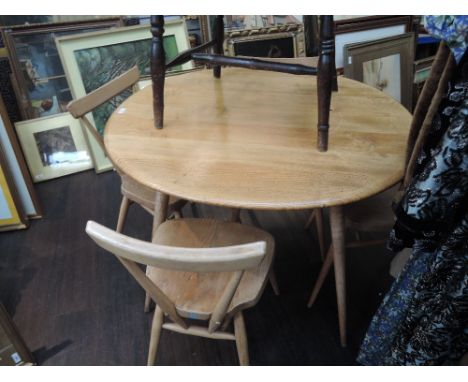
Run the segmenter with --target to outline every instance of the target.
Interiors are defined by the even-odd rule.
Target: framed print
[[[10,59],[16,83],[16,96],[23,120],[61,113],[66,111],[66,105],[72,98],[62,65],[59,58],[55,41],[55,37],[100,30],[120,26],[120,17],[109,17],[100,20],[72,21],[67,22],[18,25],[4,28],[3,32],[6,44],[10,53]]]
[[[403,105],[410,111],[412,107],[412,95],[414,48],[414,33],[407,33],[398,36],[357,44],[346,45],[344,48],[344,54],[345,62],[344,73],[345,77],[354,79],[372,86],[384,92],[392,97]]]
[[[69,113],[63,113],[58,115],[19,122],[15,124],[16,130],[34,181],[39,182],[90,169],[93,167],[91,158],[88,152],[87,145],[82,132],[80,122],[72,117]]]
[[[12,180],[6,164],[6,160],[3,152],[0,147],[0,231],[26,228],[27,221],[18,198],[17,192]]]
[[[304,32],[302,24],[286,24],[273,27],[263,27],[255,29],[231,30],[226,32],[225,51],[225,55],[236,56],[248,56],[278,58],[289,58],[305,56],[304,37]]]
[[[29,218],[37,218],[42,216],[42,209],[36,192],[23,154],[12,124],[8,116],[5,104],[0,95],[0,147],[3,151],[5,155],[5,163],[8,168],[15,186],[18,193],[18,198],[22,208]]]
[[[139,66],[141,77],[148,77],[150,73],[151,34],[149,25],[113,29],[108,31],[88,33],[79,35],[56,38],[59,53],[70,87],[71,93],[74,99],[80,98],[110,81],[135,65]],[[180,52],[189,48],[189,41],[184,19],[177,19],[171,21],[167,21],[164,27],[164,45],[166,53],[166,59],[170,60]],[[89,143],[90,150],[96,172],[101,172],[111,169],[112,165],[93,136],[86,131],[85,136]],[[113,111],[116,102],[106,102],[87,116],[101,135],[103,133],[106,121]],[[191,61],[170,70],[187,70],[193,67]],[[120,96],[118,101],[120,102],[130,95],[130,90]]]
[[[411,31],[412,20],[412,16],[368,16],[364,17],[354,17],[335,20],[335,61],[337,69],[343,68],[346,64],[343,57],[343,50],[345,45],[356,43],[362,43],[368,41],[390,37],[403,34]]]

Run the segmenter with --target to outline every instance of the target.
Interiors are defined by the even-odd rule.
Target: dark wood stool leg
[[[333,22],[333,16],[320,16],[320,53],[319,58],[317,79],[318,115],[318,138],[317,142],[319,151],[327,151],[328,147],[328,138],[329,120],[332,86],[333,79],[332,64],[332,56],[334,56]]]
[[[333,15],[332,18],[332,45],[333,52],[331,56],[331,64],[333,77],[332,80],[332,91],[338,91],[337,75],[335,59],[335,35],[334,28]]]
[[[161,129],[163,126],[164,102],[164,92],[165,70],[165,53],[163,44],[164,22],[164,16],[151,16],[151,31],[152,35],[151,56],[151,75],[152,79],[154,124],[156,128]]]
[[[214,39],[216,40],[216,44],[214,46],[214,54],[223,54],[224,31],[224,17],[225,16],[221,15],[216,17],[214,27]],[[215,78],[220,78],[221,74],[221,66],[216,64],[213,68],[213,74]]]

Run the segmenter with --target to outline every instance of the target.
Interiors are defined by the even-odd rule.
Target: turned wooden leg
[[[154,239],[158,227],[166,220],[168,208],[169,199],[169,195],[157,191],[155,201],[155,208],[153,220],[152,237]],[[149,313],[150,307],[151,300],[150,296],[146,292],[144,311]],[[148,267],[146,273],[148,276]]]
[[[277,297],[280,293],[278,284],[275,272],[274,271],[273,267],[271,267],[269,274],[269,281],[276,296],[277,294]]]
[[[132,202],[125,196],[123,196],[120,208],[117,225],[116,232],[122,233],[121,232],[123,231],[124,225],[128,211],[129,206]]]
[[[214,38],[216,42],[213,48],[215,54],[223,54],[224,31],[224,15],[219,15],[215,17],[214,30]],[[213,73],[215,78],[220,78],[221,74],[221,66],[216,64],[213,68]]]
[[[332,55],[334,55],[333,20],[333,16],[328,15],[326,16],[322,15],[320,18],[320,51],[318,64],[317,83],[318,120],[317,128],[318,128],[317,146],[318,150],[323,152],[328,150],[328,140],[329,120],[331,100],[331,96],[333,81],[332,64]]]
[[[305,230],[308,230],[312,224],[314,220],[316,213],[317,210],[315,209],[313,210],[312,210],[307,221],[307,222],[304,227]]]
[[[232,210],[231,208],[231,215],[229,221],[232,222],[241,222],[240,215],[241,210],[237,208],[233,208]]]
[[[163,311],[158,307],[156,307],[152,323],[150,339],[149,351],[148,356],[147,366],[154,366],[155,364],[156,356],[162,328],[164,316]]]
[[[247,339],[245,324],[242,312],[237,312],[233,319],[234,325],[234,332],[236,340],[236,345],[240,363],[241,366],[248,366],[249,364],[248,344]]]
[[[322,261],[324,260],[325,252],[325,246],[323,228],[323,219],[322,210],[323,209],[319,208],[316,211],[316,221],[315,219],[317,234],[319,244],[320,252],[320,253]]]
[[[347,342],[346,329],[346,285],[345,262],[345,230],[343,210],[342,206],[330,207],[330,220],[332,240],[335,277],[336,291],[337,296],[338,312],[341,345],[345,347]]]
[[[152,16],[150,20],[151,24],[152,41],[151,46],[151,76],[152,80],[153,102],[154,126],[159,129],[163,128],[164,102],[165,65],[165,54],[163,42],[164,26],[164,16],[160,15]]]
[[[315,283],[310,297],[307,306],[309,309],[313,305],[323,285],[324,281],[330,270],[333,262],[333,248],[330,244],[327,254],[323,263],[318,277]]]

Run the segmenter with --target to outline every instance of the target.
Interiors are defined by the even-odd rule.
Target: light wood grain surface
[[[153,125],[151,86],[128,98],[112,115],[105,130],[105,144],[110,157],[115,166],[138,182],[157,190],[193,201],[239,208],[270,209],[302,209],[346,204],[375,194],[393,185],[402,177],[406,142],[411,116],[405,108],[384,93],[352,80],[339,77],[339,91],[332,96],[330,127],[330,143],[328,152],[318,152],[316,148],[317,124],[316,78],[242,69],[225,68],[221,79],[213,78],[211,71],[204,70],[167,78],[165,90],[165,128],[157,131]]]

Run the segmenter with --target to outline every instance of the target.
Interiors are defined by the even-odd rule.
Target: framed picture
[[[120,26],[120,17],[107,17],[106,19],[40,24],[17,25],[3,29],[3,34],[9,51],[13,73],[17,85],[15,89],[22,119],[31,119],[59,113],[66,111],[66,105],[72,98],[62,65],[59,58],[55,41],[55,37],[94,31]]]
[[[198,46],[210,40],[210,34],[208,24],[208,16],[198,15],[186,15],[182,18],[185,20],[191,48]]]
[[[335,20],[335,61],[337,69],[344,68],[345,64],[343,57],[343,50],[345,45],[364,42],[403,34],[411,31],[412,21],[412,16],[368,16],[364,17],[360,17],[344,18]]]
[[[9,58],[0,56],[0,82],[1,96],[5,105],[9,118],[13,123],[22,119],[19,108],[14,88],[12,71]]]
[[[149,25],[132,27],[118,28],[106,31],[89,33],[72,36],[61,37],[56,39],[59,53],[70,87],[73,98],[77,99],[82,97],[118,76],[135,65],[139,66],[141,77],[148,77],[150,73],[151,34]],[[184,19],[177,19],[165,22],[164,44],[167,60],[172,59],[180,52],[189,48],[189,41]],[[99,133],[103,134],[105,123],[115,108],[116,104],[121,102],[132,93],[129,91],[119,96],[119,100],[105,103],[88,115],[89,120],[93,123]],[[85,135],[88,141],[95,169],[97,173],[111,169],[112,165],[93,136],[86,130]],[[193,67],[191,61],[170,70],[187,70]]]
[[[372,86],[384,92],[392,97],[403,105],[410,111],[412,107],[412,95],[414,48],[414,33],[407,33],[398,36],[356,44],[346,45],[344,48],[344,54],[345,62],[344,73],[345,77],[354,79]]]
[[[18,193],[18,198],[22,208],[29,218],[37,218],[42,216],[42,209],[36,192],[23,154],[12,124],[7,113],[6,107],[0,95],[0,147],[3,151],[5,155],[5,164],[8,168],[15,186]]]
[[[305,56],[304,37],[303,24],[286,24],[273,27],[263,27],[256,29],[230,30],[226,32],[225,49],[225,54],[232,56],[249,56],[279,58],[289,58]]]
[[[21,207],[20,201],[10,173],[9,172],[4,153],[0,146],[0,231],[27,228],[27,219]]]
[[[34,181],[39,182],[90,169],[93,167],[91,158],[88,152],[88,148],[82,132],[80,122],[72,117],[69,113],[63,113],[58,115],[19,122],[15,124],[16,130]]]

